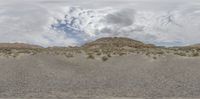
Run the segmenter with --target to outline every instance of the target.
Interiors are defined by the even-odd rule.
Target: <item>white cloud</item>
[[[153,43],[161,45],[172,45],[183,44],[200,43],[199,39],[200,35],[199,30],[200,32],[200,6],[199,8],[200,2],[197,0],[175,0],[171,1],[167,0],[88,0],[84,2],[81,0],[12,0],[0,0],[0,42],[19,42],[32,43],[47,46],[59,45],[61,46],[74,45],[83,43],[89,40],[105,36],[125,36],[144,41],[149,43]],[[74,6],[80,6],[78,7],[72,7]]]

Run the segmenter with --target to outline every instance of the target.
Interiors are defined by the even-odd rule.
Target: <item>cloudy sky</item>
[[[103,37],[110,36],[120,36],[127,37],[142,41],[148,43],[152,43],[158,45],[170,46],[185,45],[191,44],[200,43],[200,0],[0,0],[0,42],[20,42],[27,43],[36,44],[44,46],[61,46],[80,45],[88,41]]]

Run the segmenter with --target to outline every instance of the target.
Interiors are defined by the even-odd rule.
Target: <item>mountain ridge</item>
[[[86,43],[79,47],[81,47],[90,49],[101,48],[106,48],[104,47],[111,48],[118,48],[122,47],[121,48],[125,47],[134,48],[160,48],[160,47],[153,44],[148,44],[142,42],[142,41],[131,39],[133,38],[121,37],[104,37],[97,39]],[[25,43],[0,43],[0,49],[3,48],[11,48],[15,49],[14,48],[18,49],[23,48],[27,49],[30,48],[30,49],[45,48],[42,46],[33,44]],[[192,44],[194,45],[182,46],[178,46],[176,47],[183,48],[200,48],[200,44]],[[51,47],[46,47],[49,48],[70,48],[73,46],[53,46]],[[74,47],[76,47],[75,45]]]

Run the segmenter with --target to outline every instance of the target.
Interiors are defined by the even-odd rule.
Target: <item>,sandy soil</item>
[[[30,55],[25,55],[15,58],[9,57],[11,58],[3,57],[0,58],[0,97],[3,99],[7,98],[8,99],[141,99],[188,99],[196,99],[200,98],[200,57],[187,57],[173,56],[169,55],[157,57],[157,59],[153,59],[144,55],[137,54],[139,55],[134,54],[122,56],[113,56],[108,60],[104,62],[99,58],[92,59],[88,59],[86,55],[82,54],[78,54],[71,58],[59,55],[44,54]],[[181,98],[175,98],[177,97],[183,97]]]

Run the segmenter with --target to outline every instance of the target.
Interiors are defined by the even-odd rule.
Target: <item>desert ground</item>
[[[45,48],[38,47],[30,48],[23,48],[23,46],[15,48],[14,47],[10,48],[4,45],[0,50],[0,99],[200,99],[200,50],[196,47],[187,47],[176,48],[178,47],[171,48],[157,47],[153,45],[122,38],[106,38],[91,42],[81,47],[73,47],[63,48],[59,47]]]

